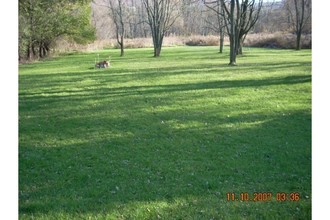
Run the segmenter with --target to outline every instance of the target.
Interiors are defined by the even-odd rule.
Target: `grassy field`
[[[20,65],[19,71],[19,219],[311,219],[311,50],[296,51],[247,48],[244,56],[238,57],[238,67],[228,67],[228,47],[224,55],[217,53],[217,47],[164,47],[161,58],[152,58],[152,49],[126,49],[126,57],[120,58],[118,50],[108,50],[91,53],[69,54],[37,63]],[[98,53],[101,60],[111,55],[112,68],[107,69],[94,69],[93,65]],[[277,193],[288,194],[285,202],[283,195],[278,198]]]

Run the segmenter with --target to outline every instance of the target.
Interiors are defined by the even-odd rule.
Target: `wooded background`
[[[36,59],[48,56],[51,52],[53,53],[74,50],[86,49],[121,48],[121,55],[124,55],[124,48],[155,46],[155,56],[159,55],[164,40],[166,45],[221,45],[221,40],[229,45],[229,29],[230,22],[225,15],[224,6],[230,7],[231,1],[243,9],[245,3],[248,8],[255,7],[250,17],[244,19],[249,22],[258,12],[256,20],[243,39],[244,45],[250,46],[288,48],[311,48],[311,36],[312,30],[311,13],[312,9],[311,0],[286,0],[274,1],[240,0],[233,1],[223,0],[97,0],[91,1],[85,0],[19,0],[19,60]],[[154,27],[159,21],[165,21],[158,26]],[[153,26],[151,18],[156,18]],[[157,37],[159,42],[155,42]]]

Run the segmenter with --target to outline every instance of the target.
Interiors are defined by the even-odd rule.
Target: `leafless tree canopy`
[[[245,38],[249,31],[253,28],[257,21],[258,21],[263,2],[262,0],[258,1],[254,0],[220,0],[219,2],[213,1],[204,1],[205,5],[212,10],[215,11],[214,7],[209,6],[214,3],[221,4],[223,10],[219,11],[219,15],[223,17],[225,26],[227,29],[227,33],[229,37],[230,43],[230,65],[236,65],[236,54],[242,54],[242,46]]]
[[[217,21],[217,7],[222,0],[181,0],[176,10],[175,20],[171,27],[169,27],[165,35],[177,35],[181,36],[200,35],[213,35],[218,34]],[[287,8],[287,2],[290,2],[293,7],[294,0],[283,0],[281,1],[264,1],[260,11],[259,18],[249,32],[253,33],[268,32],[266,33],[283,32],[295,32],[293,28],[294,16],[294,8],[291,6],[291,13]],[[132,38],[151,37],[152,33],[148,23],[147,11],[143,3],[144,0],[120,0],[124,3],[128,17],[124,17],[125,38]],[[110,10],[108,6],[107,0],[94,0],[92,4],[92,13],[93,23],[96,27],[98,39],[107,39],[116,37],[115,25],[111,16],[109,16]],[[303,34],[311,34],[311,13],[305,11],[306,21],[303,27]],[[148,0],[150,5],[155,1]],[[225,0],[228,7],[229,1]],[[239,0],[240,4],[243,1]],[[255,3],[260,3],[256,0]],[[118,0],[111,0],[115,2]]]
[[[311,24],[311,11],[312,5],[311,0],[285,0],[285,6],[287,10],[288,16],[289,24],[296,35],[296,49],[299,50],[301,49],[301,36],[307,26],[307,29]]]
[[[154,57],[160,56],[163,39],[165,35],[173,25],[176,20],[180,15],[179,11],[179,7],[180,1],[178,0],[142,0],[146,10],[147,16],[147,23],[150,27],[151,32],[154,46]]]
[[[124,38],[125,30],[124,19],[130,17],[127,15],[129,14],[124,12],[128,11],[124,9],[126,9],[123,0],[108,0],[109,6],[111,12],[110,14],[112,18],[115,25],[116,31],[116,36],[117,42],[120,46],[121,50],[121,54],[119,55],[123,56],[124,54]]]

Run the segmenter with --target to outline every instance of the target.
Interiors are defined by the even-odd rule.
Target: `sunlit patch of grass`
[[[117,57],[118,51],[112,50],[98,51],[94,53],[71,54],[40,62],[19,66],[19,210],[21,219],[228,219],[276,219],[280,218],[305,219],[311,216],[311,50],[296,51],[290,50],[246,49],[244,56],[238,57],[239,66],[229,67],[227,54],[219,54],[216,47],[177,47],[163,49],[162,57],[152,58],[152,49],[129,49],[124,57]],[[273,200],[268,202],[238,201],[227,201],[227,192],[241,193],[272,192]],[[276,201],[276,192],[299,192],[300,200],[296,202],[288,201],[282,202]],[[94,69],[94,58],[106,59],[111,54],[112,67],[108,69]]]

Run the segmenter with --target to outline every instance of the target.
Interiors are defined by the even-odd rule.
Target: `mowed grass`
[[[121,58],[117,50],[108,50],[91,53],[80,53],[62,56],[33,64],[20,65],[19,71],[19,219],[311,219],[311,50],[296,51],[247,48],[244,56],[238,57],[238,67],[227,66],[229,47],[224,54],[219,54],[216,47],[164,47],[161,58],[152,58],[152,49],[126,49],[126,56]],[[249,199],[253,199],[253,193],[272,192],[271,201],[241,201],[239,193],[249,193]],[[102,60],[111,55],[112,68],[107,69],[94,69],[93,65],[98,53]],[[280,192],[289,193],[299,193],[299,201],[276,201],[276,194]],[[227,201],[227,193],[235,193],[237,201]]]

